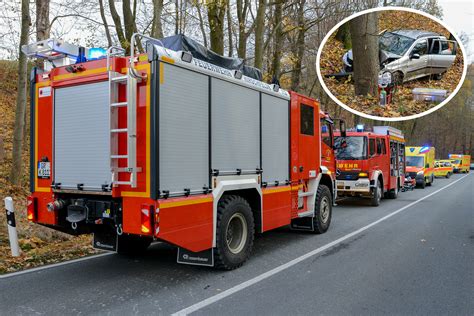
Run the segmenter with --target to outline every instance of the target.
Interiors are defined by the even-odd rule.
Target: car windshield
[[[395,54],[399,55],[403,55],[411,46],[415,40],[411,38],[390,32],[385,32],[380,38],[379,43],[380,49]]]
[[[336,154],[337,160],[362,160],[367,158],[367,137],[363,136],[358,136],[342,137],[338,136],[340,137],[335,137],[335,146],[337,149]],[[342,147],[343,140],[345,140],[347,146]]]
[[[451,165],[451,163],[449,162],[444,162],[444,166],[446,167],[450,167]]]
[[[423,167],[424,165],[424,161],[423,157],[419,156],[407,156],[406,159],[406,164],[407,166],[416,167]]]
[[[453,163],[456,164],[460,164],[461,162],[461,160],[459,159],[453,160]]]

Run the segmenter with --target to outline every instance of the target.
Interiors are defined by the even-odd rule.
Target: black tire
[[[314,217],[313,216],[314,231],[316,234],[320,234],[325,233],[328,229],[330,225],[332,216],[332,197],[330,189],[325,185],[320,185],[318,188],[316,197]]]
[[[371,205],[374,206],[379,206],[383,193],[382,194],[383,190],[382,184],[379,179],[378,180],[377,178],[376,185],[374,188],[373,195],[371,199]]]
[[[449,171],[446,176],[446,178],[450,178],[451,175]]]
[[[418,185],[418,184],[416,185],[422,188],[423,190],[426,186],[426,179],[423,179],[422,183]]]
[[[438,73],[440,74],[435,74],[431,76],[432,79],[437,80],[441,80],[443,76],[443,73]]]
[[[254,220],[251,208],[246,200],[240,196],[232,195],[228,195],[221,198],[218,204],[217,214],[216,237],[216,248],[214,248],[215,267],[220,269],[231,270],[240,267],[249,258],[253,245],[255,228],[254,227]],[[234,237],[234,229],[238,233]]]
[[[399,193],[398,186],[397,184],[397,188],[396,188],[389,190],[388,194],[388,198],[392,199],[396,199],[398,196],[398,191]]]
[[[118,242],[117,253],[124,255],[136,255],[143,254],[150,245],[153,239],[152,238],[142,237],[130,235],[120,235],[116,237],[118,238]]]
[[[428,186],[432,186],[432,184],[434,181],[434,177],[435,176],[431,175],[430,180],[428,183],[425,184]]]

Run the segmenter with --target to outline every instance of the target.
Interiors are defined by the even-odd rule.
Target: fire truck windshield
[[[406,159],[406,165],[412,167],[424,167],[424,158],[420,156],[407,156]]]
[[[335,146],[337,149],[336,154],[337,160],[360,160],[367,159],[367,137],[363,136],[355,136],[343,137],[339,136],[335,138]],[[345,140],[347,146],[343,147],[341,143]]]

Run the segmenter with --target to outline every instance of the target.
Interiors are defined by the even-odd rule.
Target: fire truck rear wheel
[[[150,245],[152,241],[152,238],[134,236],[130,235],[121,235],[117,236],[118,240],[118,244],[117,253],[125,255],[138,255],[146,251],[146,250]]]
[[[377,179],[376,185],[374,188],[373,197],[372,195],[371,201],[371,205],[374,206],[379,206],[383,193],[382,183]]]
[[[388,194],[388,198],[392,199],[396,199],[398,196],[398,185],[397,188],[396,188],[389,190]]]
[[[332,213],[332,197],[330,189],[326,185],[321,185],[318,187],[315,208],[315,213],[313,218],[314,230],[315,233],[320,234],[325,233],[328,229],[330,225],[331,221]]]
[[[219,201],[217,213],[216,238],[216,247],[214,250],[215,266],[220,269],[231,270],[240,267],[249,257],[252,249],[254,237],[254,218],[249,203],[242,197],[234,195],[229,195],[224,197]]]

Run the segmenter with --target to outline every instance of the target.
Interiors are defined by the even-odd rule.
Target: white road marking
[[[106,253],[75,259],[68,261],[43,266],[29,269],[21,271],[0,275],[0,279],[3,279],[12,277],[24,274],[29,273],[35,272],[48,269],[55,268],[60,266],[67,265],[79,262],[88,260],[102,257],[114,254],[109,252],[110,253]]]
[[[467,174],[453,182],[419,199],[385,216],[359,229],[323,246],[290,261],[233,287],[220,293],[206,299],[172,314],[176,316],[181,315],[187,315],[206,307],[221,300],[249,287],[297,264],[334,246],[380,223],[422,201],[453,185],[470,175]]]

